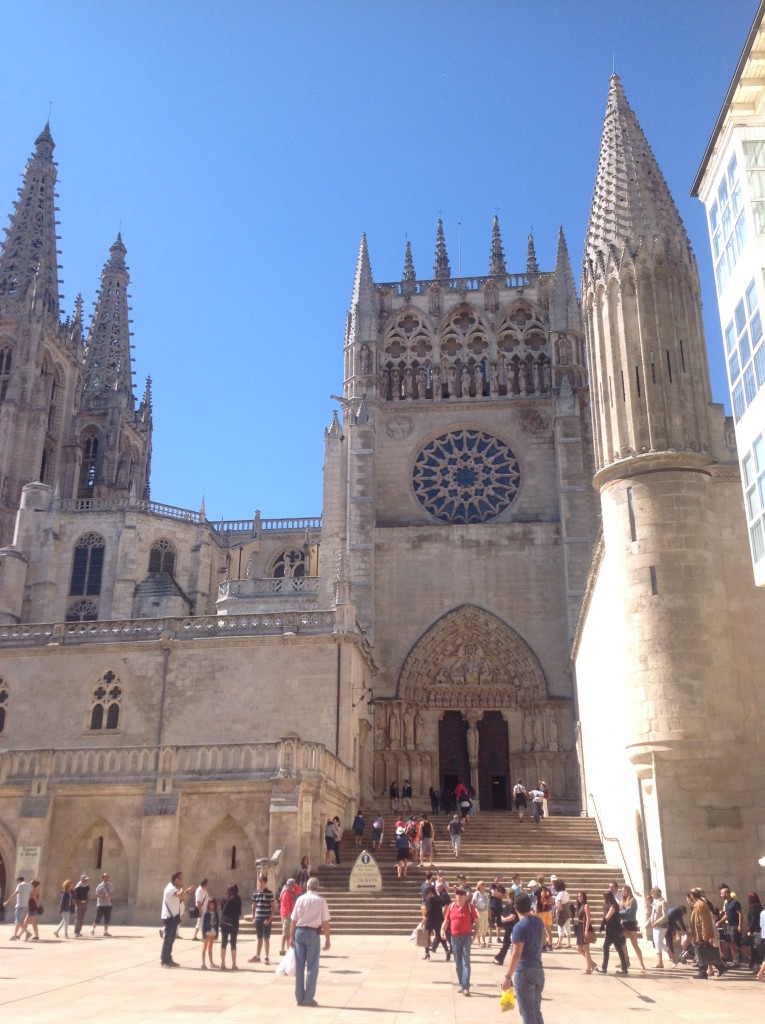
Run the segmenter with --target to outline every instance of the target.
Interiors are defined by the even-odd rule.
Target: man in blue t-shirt
[[[502,987],[505,990],[514,987],[522,1024],[544,1024],[541,1012],[541,1000],[545,979],[541,956],[545,932],[542,920],[531,914],[531,900],[525,892],[515,898],[515,907],[520,919],[512,931],[512,954]]]

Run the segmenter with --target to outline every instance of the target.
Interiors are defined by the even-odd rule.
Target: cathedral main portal
[[[411,780],[416,797],[425,797],[430,787],[452,789],[460,781],[473,787],[483,810],[508,808],[512,786],[519,777],[529,789],[543,778],[553,792],[553,806],[568,813],[579,809],[578,773],[574,747],[572,701],[550,697],[540,661],[523,638],[497,616],[470,604],[450,611],[423,633],[406,658],[399,676],[396,699],[375,701],[375,797],[383,797],[392,781]]]

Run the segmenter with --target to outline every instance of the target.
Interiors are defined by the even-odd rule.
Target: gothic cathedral
[[[540,269],[530,235],[525,269],[508,270],[495,216],[484,274],[454,277],[440,220],[432,274],[418,277],[409,243],[400,281],[375,282],[366,237],[362,237],[344,335],[342,412],[326,429],[322,517],[209,521],[205,514],[152,501],[149,489],[152,440],[151,381],[137,403],[131,371],[126,250],[119,235],[109,251],[91,324],[83,324],[81,299],[63,320],[57,280],[54,143],[47,125],[36,140],[0,259],[0,823],[0,888],[22,867],[51,878],[108,865],[128,921],[152,920],[157,886],[178,863],[218,888],[233,878],[250,886],[257,866],[279,851],[287,875],[305,852],[318,862],[325,818],[383,804],[390,782],[410,779],[419,798],[433,787],[473,784],[482,811],[505,811],[514,781],[549,783],[553,814],[596,816],[603,836],[617,836],[629,876],[676,892],[732,873],[750,879],[765,842],[761,778],[765,720],[756,696],[764,682],[765,597],[752,584],[732,429],[711,397],[695,260],[674,202],[617,77],[612,77],[585,250],[580,303],[562,229],[554,268]]]

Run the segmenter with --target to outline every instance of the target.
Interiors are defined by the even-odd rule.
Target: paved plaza
[[[317,1010],[295,1006],[294,980],[275,976],[273,967],[245,963],[255,948],[254,937],[242,938],[239,948],[240,972],[200,971],[201,943],[191,941],[191,928],[183,928],[184,938],[176,942],[174,955],[181,969],[167,970],[159,966],[160,940],[156,928],[115,927],[114,939],[92,938],[88,926],[82,940],[57,940],[52,934],[55,924],[45,923],[38,942],[10,942],[11,926],[0,925],[0,1013],[5,1021],[24,1019],[25,1024],[56,1021],[145,1024],[186,1021],[198,1024],[257,1020],[261,1024],[309,1017],[321,1022],[409,1024],[519,1020],[518,1012],[499,1014],[499,986],[504,970],[491,961],[497,947],[473,951],[472,998],[458,996],[453,962],[446,964],[441,950],[428,962],[405,936],[337,936],[321,959]],[[612,1024],[629,1020],[723,1024],[761,1020],[765,1011],[765,984],[756,984],[748,971],[732,972],[722,980],[694,981],[692,968],[650,970],[646,976],[582,976],[582,960],[574,950],[545,954],[546,982],[543,1009],[546,1024]],[[408,910],[403,913],[415,926],[417,915]],[[653,963],[650,950],[644,945],[646,964]]]

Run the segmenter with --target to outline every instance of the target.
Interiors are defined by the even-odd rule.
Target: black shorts
[[[255,924],[257,939],[270,939],[271,936],[272,922],[267,923],[263,920],[257,920],[256,918]]]
[[[525,808],[527,805],[527,801],[526,796],[522,794],[517,794],[514,799],[515,804],[515,808],[518,809],[521,807]]]
[[[325,843],[327,851],[334,851],[335,847],[335,842],[334,838],[325,835]]]
[[[112,908],[111,906],[97,906],[94,927],[103,922],[106,927],[109,925],[111,916]]]
[[[409,861],[409,849],[397,849],[397,861]]]

